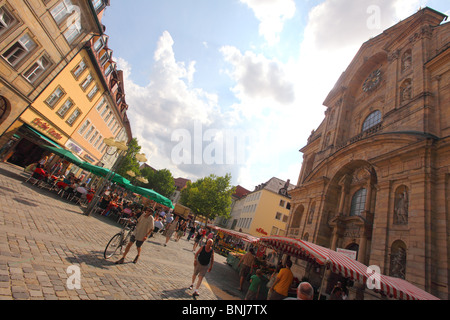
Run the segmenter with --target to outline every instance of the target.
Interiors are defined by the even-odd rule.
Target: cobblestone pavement
[[[21,169],[6,163],[0,163],[0,300],[14,299],[41,300],[54,299],[91,300],[192,300],[191,292],[187,289],[191,283],[193,268],[192,242],[182,239],[178,242],[170,241],[167,247],[163,247],[165,236],[157,235],[143,244],[141,257],[137,264],[131,263],[136,253],[134,246],[130,251],[124,264],[115,266],[116,257],[111,260],[103,259],[103,251],[108,240],[121,229],[111,218],[95,215],[88,217],[83,215],[81,207],[70,202],[45,189],[41,189],[26,182],[27,175]],[[211,273],[208,274],[201,287],[199,300],[239,300],[243,298],[243,293],[238,291],[238,273],[225,263],[227,258],[215,254],[216,262]],[[81,289],[69,289],[68,282],[74,273],[67,269],[72,266],[79,267],[81,278]]]

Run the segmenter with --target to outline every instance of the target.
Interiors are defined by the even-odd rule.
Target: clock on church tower
[[[374,71],[368,76],[363,85],[363,91],[368,92],[369,92],[375,89],[381,82],[381,71],[382,70],[378,69]]]

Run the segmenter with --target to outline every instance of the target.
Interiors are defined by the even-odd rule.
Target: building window
[[[89,73],[85,80],[82,82],[81,86],[84,92],[85,90],[86,92],[86,90],[89,86],[92,83],[93,79],[92,75]]]
[[[107,104],[106,106],[102,113],[101,112],[101,116],[103,119],[109,110],[110,108]]]
[[[84,135],[83,134],[90,124],[90,121],[88,120],[87,119],[80,129],[79,132],[80,135]]]
[[[103,3],[103,0],[91,0],[92,3],[95,10],[98,11],[101,7]]]
[[[58,87],[45,101],[48,106],[53,109],[55,106],[65,94],[65,93],[61,87]]]
[[[112,72],[113,68],[113,64],[111,62],[106,69],[105,72],[105,76],[107,76]]]
[[[93,126],[91,126],[85,135],[84,138],[87,140],[92,133],[95,129],[95,127]]]
[[[103,108],[106,104],[106,101],[105,97],[103,97],[98,105],[97,104],[96,110],[100,113]]]
[[[280,206],[284,208],[286,202],[284,200],[280,200],[279,205]]]
[[[96,141],[94,145],[95,148],[97,148],[97,147],[101,140],[102,142],[103,138],[101,135],[100,135]]]
[[[43,75],[43,74],[48,68],[51,64],[49,60],[44,56],[39,59],[24,73],[24,77],[31,83],[34,83],[39,77]]]
[[[75,122],[80,116],[81,115],[81,111],[78,109],[77,109],[71,114],[72,115],[68,118],[67,123],[72,126]]]
[[[81,33],[81,25],[78,23],[74,23],[68,28],[64,34],[64,36],[69,44],[71,44]]]
[[[82,60],[72,71],[73,74],[76,79],[78,79],[81,74],[86,70],[87,66],[84,60]]]
[[[95,132],[90,139],[89,142],[91,145],[95,140],[95,139],[99,134],[98,130],[97,132],[96,130]]]
[[[74,104],[69,98],[57,112],[57,114],[63,118],[65,117],[69,110],[73,107]]]
[[[103,120],[106,122],[109,120],[113,113],[114,112],[110,111],[106,118]]]
[[[111,126],[115,119],[114,115],[107,126],[110,128],[111,128]]]
[[[367,190],[363,188],[363,189],[358,190],[354,195],[352,199],[351,204],[350,216],[360,216],[362,211],[364,211],[365,207]]]
[[[72,10],[71,10],[73,6],[71,1],[69,0],[64,0],[60,2],[59,2],[50,12],[53,17],[57,23],[58,24],[59,24],[67,17],[71,14]]]
[[[271,231],[270,235],[278,235],[279,228],[278,230],[278,228],[273,226]]]
[[[362,130],[363,132],[375,126],[381,122],[381,113],[378,109],[377,111],[372,112],[364,121]]]
[[[283,216],[283,214],[279,212],[277,212],[275,218],[276,220],[280,220],[280,222]]]
[[[98,87],[96,84],[91,90],[87,96],[88,96],[89,100],[92,100],[94,98],[98,91]]]
[[[106,50],[102,56],[101,55],[100,61],[100,65],[103,66],[104,66],[109,59],[110,58],[108,50],[107,52]]]
[[[97,53],[98,52],[103,48],[105,44],[103,38],[101,37],[100,36],[94,44],[94,49]]]
[[[37,45],[31,38],[28,34],[25,34],[10,48],[2,55],[8,62],[13,67],[17,66],[31,51],[37,47]]]
[[[17,21],[9,11],[4,6],[0,8],[0,36],[4,34],[7,30],[11,29],[12,26],[16,24]]]

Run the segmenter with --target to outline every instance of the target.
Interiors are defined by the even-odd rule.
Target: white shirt
[[[87,194],[87,191],[84,187],[80,186],[77,188],[76,187],[76,191],[82,194]]]

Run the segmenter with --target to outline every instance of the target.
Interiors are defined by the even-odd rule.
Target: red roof
[[[186,185],[188,181],[190,181],[189,179],[181,178],[176,178],[175,180],[174,178],[174,183],[176,188],[177,188],[178,191],[182,190]]]
[[[236,190],[234,194],[232,195],[235,197],[239,198],[239,199],[246,195],[250,193],[250,191],[242,187],[243,186],[238,185],[237,187],[236,185]]]

